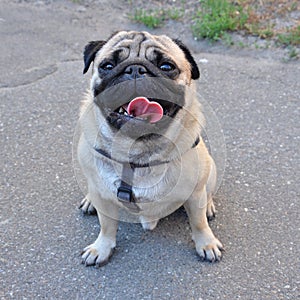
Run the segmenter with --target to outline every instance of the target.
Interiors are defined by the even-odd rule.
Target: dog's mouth
[[[153,124],[157,123],[163,119],[163,117],[174,117],[180,108],[180,106],[176,104],[166,100],[150,98],[140,96],[135,98],[129,102],[120,106],[111,113],[108,117],[108,121],[115,127],[119,129],[128,121],[133,121],[148,123]]]

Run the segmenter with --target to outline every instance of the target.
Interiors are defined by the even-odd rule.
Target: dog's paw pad
[[[96,214],[96,210],[87,197],[85,197],[81,202],[80,206],[79,207],[84,214]]]

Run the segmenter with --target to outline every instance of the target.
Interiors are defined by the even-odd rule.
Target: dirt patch
[[[278,33],[282,33],[286,32],[295,27],[300,25],[300,3],[295,0],[246,0],[241,2],[246,9],[248,8],[252,10],[252,16],[256,21],[260,23],[262,27],[273,27],[274,31]]]

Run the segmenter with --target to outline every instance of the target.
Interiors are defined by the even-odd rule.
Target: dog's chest
[[[163,198],[170,188],[176,184],[176,168],[171,164],[167,163],[154,166],[146,167],[131,168],[129,165],[125,166],[123,164],[99,160],[97,163],[97,168],[99,176],[99,180],[103,182],[108,190],[114,195],[117,195],[118,188],[120,187],[122,181],[131,186],[132,187],[132,191],[137,202],[149,202],[158,201]],[[124,173],[129,173],[130,175],[124,177]],[[126,172],[124,172],[124,168],[130,168]]]
[[[105,160],[97,160],[96,163],[98,174],[98,179],[101,183],[100,186],[104,186],[107,189],[106,198],[109,193],[110,198],[115,199],[122,181],[124,181],[132,187],[132,191],[136,202],[139,203],[155,202],[174,201],[183,201],[187,199],[194,189],[197,183],[198,177],[198,173],[192,171],[188,160],[185,163],[174,161],[148,167],[139,167],[131,169],[131,179],[123,178],[124,174],[124,165],[119,163]]]

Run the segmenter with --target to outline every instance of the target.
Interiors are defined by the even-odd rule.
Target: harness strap
[[[121,182],[119,187],[117,191],[117,197],[120,202],[125,206],[130,209],[136,212],[138,212],[141,210],[137,204],[136,205],[134,197],[133,195],[132,188],[134,173],[134,169],[132,165],[128,163],[127,164],[123,164]]]
[[[117,197],[120,202],[129,209],[134,212],[140,212],[141,210],[139,206],[136,203],[133,193],[132,188],[134,173],[134,168],[141,168],[153,166],[162,164],[169,163],[169,161],[157,162],[153,162],[141,165],[140,164],[128,163],[120,162],[112,158],[110,154],[105,151],[101,149],[95,149],[95,151],[102,155],[123,165],[120,185],[117,191]],[[198,136],[191,148],[192,149],[198,145],[201,140],[200,136]]]

